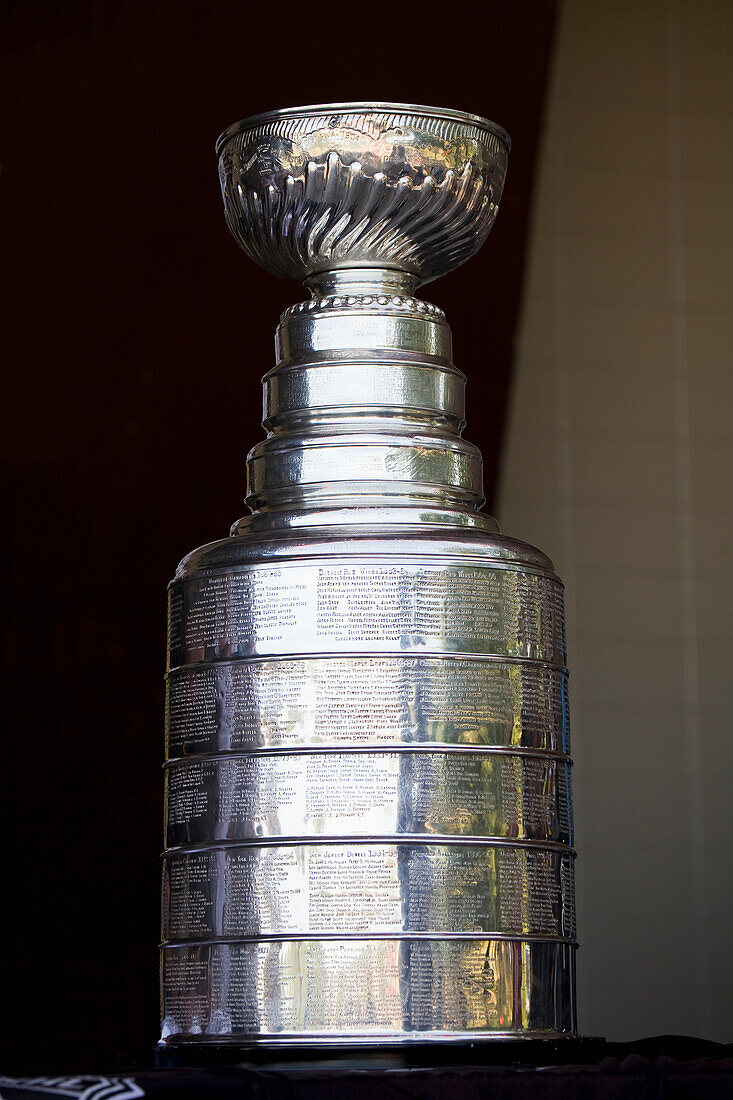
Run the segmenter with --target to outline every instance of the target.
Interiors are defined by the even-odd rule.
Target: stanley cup
[[[569,744],[562,587],[549,559],[530,545],[505,537],[482,508],[482,460],[477,448],[463,440],[465,376],[452,363],[451,334],[442,310],[414,296],[417,288],[467,261],[485,241],[497,214],[510,143],[504,130],[476,115],[412,105],[369,103],[306,107],[257,115],[226,130],[217,145],[226,221],[241,247],[266,270],[303,281],[311,297],[285,310],[276,331],[276,365],[264,378],[264,439],[248,455],[247,517],[235,522],[230,535],[185,557],[170,587],[162,975],[162,1044],[381,1044],[573,1036],[575,929]]]

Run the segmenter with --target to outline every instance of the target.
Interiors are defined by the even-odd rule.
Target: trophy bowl
[[[496,216],[505,178],[510,141],[504,129],[479,116],[446,109],[390,103],[347,103],[284,109],[254,116],[229,127],[216,142],[226,221],[237,242],[251,258],[276,275],[303,281],[320,272],[351,268],[393,268],[409,273],[416,285],[429,282],[464,263],[483,245]]]

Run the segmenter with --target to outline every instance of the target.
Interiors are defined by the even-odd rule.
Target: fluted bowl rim
[[[275,122],[293,118],[305,118],[320,115],[352,114],[359,112],[367,115],[379,112],[404,112],[427,119],[450,120],[480,127],[500,140],[509,152],[511,148],[511,139],[506,130],[484,117],[474,114],[453,109],[385,101],[356,101],[319,104],[285,108],[259,113],[241,120],[225,129],[216,142],[216,156],[220,156],[225,146],[232,137],[256,126],[260,126],[270,121]]]

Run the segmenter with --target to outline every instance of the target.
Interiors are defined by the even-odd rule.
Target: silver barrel
[[[498,208],[509,145],[504,131],[475,116],[414,106],[345,104],[277,112],[240,123],[221,136],[218,151],[227,220],[238,242],[265,268],[305,280],[312,296],[284,313],[276,335],[276,367],[264,378],[264,439],[248,455],[248,516],[234,524],[231,536],[184,558],[170,587],[163,872],[162,1041],[166,1043],[385,1043],[573,1035],[575,927],[567,681],[561,583],[543,553],[500,534],[496,522],[482,512],[481,458],[463,438],[465,378],[452,363],[450,331],[442,311],[414,296],[416,287],[466,260],[486,238]]]

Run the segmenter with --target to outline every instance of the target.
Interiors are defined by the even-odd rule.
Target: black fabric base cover
[[[70,1100],[141,1100],[145,1097],[207,1098],[234,1097],[255,1100],[462,1100],[616,1100],[621,1097],[660,1100],[733,1098],[733,1046],[676,1036],[663,1036],[622,1045],[592,1039],[551,1043],[521,1043],[471,1044],[449,1048],[413,1048],[408,1051],[380,1050],[325,1051],[316,1049],[244,1052],[228,1049],[202,1052],[193,1048],[158,1053],[153,1064],[138,1064],[101,1073],[0,1076],[0,1097],[4,1100],[66,1098]]]

